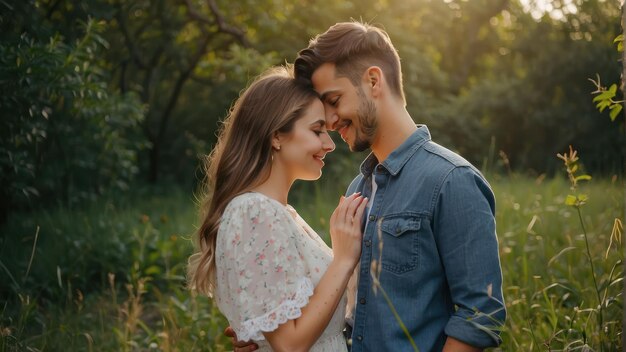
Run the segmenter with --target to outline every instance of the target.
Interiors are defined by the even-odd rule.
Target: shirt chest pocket
[[[405,273],[413,270],[418,267],[419,259],[419,231],[421,227],[421,220],[419,217],[407,215],[390,215],[382,218],[381,225],[381,235],[379,240],[382,240],[382,268],[387,271],[399,274]]]

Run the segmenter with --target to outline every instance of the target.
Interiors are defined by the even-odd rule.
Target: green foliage
[[[222,351],[232,348],[222,333],[227,323],[209,299],[192,296],[184,287],[184,268],[192,247],[189,238],[197,222],[194,201],[189,191],[169,189],[142,189],[123,195],[112,195],[88,207],[73,210],[62,208],[29,214],[14,214],[0,231],[9,235],[0,245],[0,261],[7,267],[17,284],[4,285],[0,292],[4,303],[0,311],[1,351],[36,349],[87,351],[159,350]],[[584,256],[585,246],[574,208],[562,206],[571,184],[563,179],[528,178],[514,174],[509,177],[489,176],[498,201],[497,223],[508,317],[502,337],[501,351],[539,351],[581,348],[585,344],[599,351],[600,331],[594,319],[597,315],[597,297]],[[621,351],[622,277],[621,228],[616,220],[623,212],[620,182],[596,178],[585,186],[585,193],[589,195],[584,214],[591,256],[596,264],[596,272],[603,305],[606,351]],[[327,233],[327,219],[352,175],[348,171],[334,175],[326,175],[318,187],[309,188],[300,183],[290,202],[319,233]],[[30,273],[26,275],[38,225],[40,229]],[[0,269],[0,281],[12,282],[4,269]]]
[[[508,314],[506,328],[503,332],[503,351],[530,351],[591,349],[597,351],[620,351],[622,334],[622,298],[623,280],[621,238],[615,231],[615,224],[620,223],[619,218],[623,213],[623,203],[619,181],[597,180],[584,186],[588,198],[584,206],[584,229],[580,227],[577,208],[563,205],[571,191],[571,183],[558,179],[549,180],[541,178],[535,180],[517,178],[507,181],[492,182],[499,205],[497,219],[504,284],[504,291]],[[603,317],[602,325],[597,321],[601,310]],[[594,263],[594,277],[591,273],[590,260]],[[584,256],[589,256],[589,260],[580,260]],[[602,304],[598,304],[598,291]]]
[[[152,146],[139,156],[139,172],[151,180],[163,176],[168,180],[188,184],[193,182],[200,154],[207,153],[215,142],[215,131],[234,100],[249,80],[268,66],[291,61],[312,36],[325,30],[335,22],[356,18],[386,27],[401,56],[408,109],[416,122],[428,124],[435,140],[456,150],[475,164],[480,164],[491,150],[506,153],[510,170],[556,171],[548,156],[566,148],[573,140],[580,141],[578,149],[591,157],[586,164],[589,170],[606,174],[618,172],[623,167],[618,161],[622,139],[618,130],[607,120],[596,118],[602,114],[587,103],[588,89],[584,83],[593,71],[604,77],[619,77],[619,58],[612,42],[619,32],[620,10],[611,2],[595,0],[578,1],[574,12],[561,2],[553,4],[554,11],[563,14],[558,18],[532,15],[518,1],[488,0],[464,1],[417,1],[397,2],[370,0],[302,2],[282,1],[214,1],[215,9],[206,1],[120,1],[92,0],[75,3],[69,0],[14,4],[15,28],[46,28],[49,37],[59,33],[72,40],[79,38],[76,23],[93,18],[104,25],[102,36],[110,45],[99,56],[102,67],[112,74],[106,78],[109,89],[123,93],[134,92],[146,108],[140,129]],[[612,103],[603,109],[617,120],[621,104]],[[348,151],[338,151],[345,157]]]
[[[210,299],[192,297],[185,286],[186,259],[192,251],[190,237],[196,218],[193,198],[181,190],[163,190],[154,189],[133,190],[130,194],[113,194],[88,207],[77,209],[61,208],[29,214],[12,215],[1,231],[7,235],[0,243],[0,281],[8,283],[0,289],[0,300],[5,302],[0,310],[1,351],[35,349],[69,350],[126,351],[159,347],[163,350],[225,350],[227,340],[222,333],[226,323]],[[40,239],[34,244],[33,231],[41,223]],[[34,257],[29,271],[30,254],[34,247]]]
[[[585,204],[588,198],[588,196],[577,191],[579,181],[588,181],[593,178],[588,174],[577,175],[580,170],[579,165],[579,159],[576,151],[575,151],[570,144],[569,153],[557,154],[557,157],[563,161],[571,186],[571,190],[576,194],[568,194],[565,200],[565,204],[571,206],[578,208]]]
[[[596,107],[601,113],[607,108],[609,108],[609,114],[611,121],[615,121],[617,117],[622,110],[624,101],[618,101],[614,100],[617,94],[617,85],[613,84],[608,88],[602,87],[600,83],[598,77],[598,82],[592,81],[599,89],[592,94],[596,94],[592,101],[596,103]]]
[[[624,36],[625,35],[621,34],[614,39],[613,43],[616,44],[617,48],[616,48],[618,52],[623,52],[624,50]]]
[[[217,13],[204,1],[27,0],[0,4],[0,219],[9,211],[43,204],[43,209],[13,215],[0,233],[0,314],[0,351],[27,350],[224,350],[229,347],[221,332],[226,323],[209,299],[191,298],[183,286],[184,264],[192,248],[188,240],[196,217],[188,193],[135,190],[132,181],[137,175],[150,177],[152,163],[169,182],[188,185],[197,179],[198,154],[207,153],[215,141],[215,129],[247,82],[268,66],[292,60],[310,38],[336,22],[356,18],[384,26],[401,55],[408,110],[418,123],[428,123],[435,141],[455,149],[478,165],[482,161],[492,175],[499,205],[497,220],[509,318],[503,334],[503,351],[592,348],[619,350],[621,345],[622,313],[621,190],[617,183],[595,177],[582,195],[560,179],[525,179],[514,172],[539,174],[557,172],[552,156],[575,140],[586,157],[585,169],[595,175],[619,173],[623,138],[612,121],[622,124],[620,93],[615,84],[604,88],[597,79],[594,106],[589,103],[587,76],[619,77],[619,54],[623,49],[618,7],[613,1],[577,0],[576,11],[564,11],[562,18],[534,17],[517,1],[489,0],[412,1],[396,2],[372,0],[299,2],[269,0],[215,1]],[[296,183],[290,201],[327,240],[327,219],[364,155],[352,154],[339,139],[320,183]],[[590,180],[572,165],[570,170],[574,183]],[[218,26],[218,17],[230,29],[241,30],[243,37],[234,36]],[[584,247],[592,269],[580,260]],[[566,5],[553,1],[555,11]],[[581,221],[571,221],[575,210]],[[608,112],[611,119],[597,117]]]
[[[624,100],[615,100],[617,93],[617,85],[613,84],[608,88],[604,87],[600,82],[600,76],[598,75],[595,81],[592,79],[588,79],[596,86],[597,90],[591,93],[595,96],[592,101],[596,103],[596,107],[601,113],[607,108],[609,108],[609,114],[611,121],[615,121],[617,117],[623,109]],[[624,48],[623,44],[624,40],[624,35],[620,33],[613,41],[613,43],[617,43],[617,52],[623,52]]]
[[[138,127],[143,117],[143,108],[134,96],[114,93],[108,88],[106,71],[98,56],[107,44],[99,34],[106,28],[91,20],[83,25],[83,35],[76,43],[68,44],[58,35],[41,40],[26,32],[2,42],[0,46],[0,103],[2,107],[0,127],[0,167],[3,171],[0,177],[0,195],[3,214],[9,209],[29,204],[62,200],[71,203],[94,196],[111,187],[125,189],[130,181],[137,173],[137,151],[146,145],[138,133]]]

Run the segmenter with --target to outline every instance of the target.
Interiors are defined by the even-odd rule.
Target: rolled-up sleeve
[[[495,198],[489,185],[477,171],[470,167],[457,167],[447,174],[441,185],[435,204],[434,215],[434,226],[435,238],[440,253],[451,295],[456,310],[445,327],[446,335],[476,347],[485,348],[499,345],[501,341],[499,334],[506,318],[506,313],[502,291],[502,277],[496,233],[495,214]]]

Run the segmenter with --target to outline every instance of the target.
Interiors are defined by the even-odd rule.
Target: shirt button
[[[365,304],[366,303],[366,299],[364,298],[362,298],[359,300],[360,304]]]
[[[364,243],[366,247],[370,247],[371,245],[371,241],[369,240],[365,240]]]
[[[374,221],[376,220],[376,216],[374,215],[370,215],[368,219],[370,220],[368,221]]]
[[[363,339],[362,335],[358,335],[357,338],[358,341],[362,341]]]
[[[378,165],[377,168],[377,170],[382,171],[383,170],[383,166],[382,165]]]
[[[401,229],[400,228],[396,228],[395,232],[396,234],[400,234],[401,233]]]

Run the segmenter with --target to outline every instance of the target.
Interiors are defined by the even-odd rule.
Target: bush
[[[8,211],[41,203],[59,202],[74,203],[82,199],[91,198],[109,188],[127,188],[129,182],[137,172],[137,151],[147,146],[138,128],[143,118],[143,108],[135,96],[111,92],[107,85],[107,72],[98,57],[100,50],[108,45],[99,35],[104,26],[93,21],[84,24],[84,36],[74,44],[67,44],[57,35],[42,40],[26,32],[0,43],[0,154],[0,221],[5,218]]]

